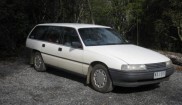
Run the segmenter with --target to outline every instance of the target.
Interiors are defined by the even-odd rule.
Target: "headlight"
[[[122,65],[121,70],[146,70],[146,66],[143,64],[135,64],[131,65]]]
[[[173,64],[171,60],[166,62],[166,67],[169,68],[173,66]]]

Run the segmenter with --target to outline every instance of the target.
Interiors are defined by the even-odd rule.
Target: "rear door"
[[[52,26],[50,27],[49,27],[42,40],[43,40],[41,44],[41,48],[42,48],[41,52],[43,59],[45,63],[50,65],[58,67],[56,66],[58,66],[58,62],[60,58],[58,56],[58,52],[60,45],[61,42],[59,41],[63,40],[61,38],[62,31],[63,32],[61,27],[56,26]],[[60,53],[59,55],[61,55]]]

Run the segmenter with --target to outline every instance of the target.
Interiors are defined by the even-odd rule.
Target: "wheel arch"
[[[33,61],[34,62],[33,60],[35,51],[36,52],[41,52],[35,49],[31,49],[30,62],[31,65],[33,65]]]
[[[93,61],[89,66],[87,74],[87,79],[86,77],[87,81],[86,79],[86,84],[90,84],[90,75],[92,70],[92,66],[93,68],[96,64],[100,64],[104,65],[108,70],[108,66],[104,63],[100,61]]]

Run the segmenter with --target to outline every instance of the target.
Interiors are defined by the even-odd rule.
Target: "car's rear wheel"
[[[102,92],[104,93],[109,92],[113,90],[112,82],[110,76],[108,72],[107,67],[103,66],[105,65],[100,64],[96,64],[93,68],[92,72],[91,73],[91,83],[93,87],[96,91]]]
[[[35,52],[34,55],[34,60],[33,58],[34,63],[33,63],[35,70],[41,72],[46,71],[46,68],[44,62],[40,53],[39,52]]]

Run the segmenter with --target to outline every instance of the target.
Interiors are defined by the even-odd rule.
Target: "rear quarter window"
[[[33,31],[31,33],[29,37],[29,38],[33,39],[42,40],[42,39],[44,36],[44,35],[48,28],[47,26],[38,26],[36,27],[35,27]]]

